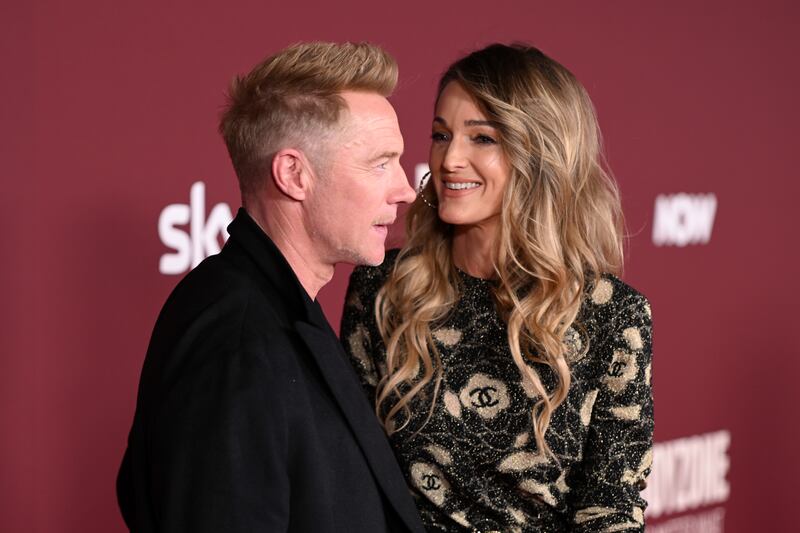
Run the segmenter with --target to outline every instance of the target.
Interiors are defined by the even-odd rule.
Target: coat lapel
[[[373,411],[366,400],[363,390],[353,370],[345,359],[345,355],[335,335],[328,325],[327,329],[302,321],[296,321],[295,327],[309,349],[364,454],[377,481],[399,516],[411,531],[423,531],[423,530],[404,478],[401,473],[395,457]]]
[[[277,247],[246,212],[241,208],[228,229],[230,237],[221,254],[227,256],[244,252],[256,263],[271,291],[279,295],[280,305],[285,311],[287,324],[292,324],[309,349],[336,402],[339,406],[378,483],[392,506],[411,532],[424,532],[420,519],[389,443],[367,401],[362,388],[336,336],[318,305],[309,298],[290,266]]]

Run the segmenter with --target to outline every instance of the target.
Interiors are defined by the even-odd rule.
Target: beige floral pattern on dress
[[[583,349],[584,344],[580,334],[574,327],[569,327],[565,333],[563,341],[566,349],[565,356],[568,361],[573,363],[581,360],[585,357],[586,353]]]
[[[615,509],[607,507],[588,507],[577,511],[575,515],[575,523],[580,524],[592,520],[605,517],[615,513]]]
[[[593,302],[598,305],[603,305],[609,302],[613,295],[613,286],[609,280],[603,278],[597,281],[597,283],[593,289],[590,297]]]
[[[499,380],[491,378],[483,373],[477,373],[472,376],[460,392],[459,397],[461,403],[465,408],[473,410],[480,416],[485,419],[489,419],[494,417],[504,409],[508,407],[510,403],[505,383]]]
[[[636,484],[640,481],[644,480],[646,471],[651,468],[653,460],[653,448],[651,447],[643,456],[639,465],[636,470],[626,469],[621,478],[621,482],[626,483],[631,485]]]
[[[599,532],[604,533],[614,533],[620,531],[624,531],[629,530],[633,528],[638,530],[639,524],[632,522],[626,522],[622,523],[615,524],[604,528]]]
[[[643,343],[642,339],[641,334],[638,328],[632,327],[628,327],[623,332],[623,336],[627,343],[629,347],[633,350],[641,350],[643,347]]]
[[[581,423],[585,426],[588,426],[591,420],[591,416],[593,411],[594,404],[596,400],[599,390],[596,389],[589,392],[586,396],[581,407],[580,414]]]
[[[433,337],[440,342],[445,346],[450,347],[454,346],[460,342],[462,336],[461,332],[453,328],[442,328],[433,332]]]
[[[519,451],[509,455],[502,460],[498,466],[498,470],[502,472],[518,472],[532,469],[539,465],[547,463],[548,459],[542,454],[538,454],[527,451]]]
[[[460,400],[456,394],[450,391],[446,391],[443,395],[443,402],[448,413],[455,418],[461,418],[462,412]]]
[[[425,447],[425,448],[433,457],[439,464],[446,466],[452,464],[452,457],[449,451],[441,446],[435,444],[431,444]]]
[[[467,519],[465,513],[461,511],[453,513],[449,516],[457,523],[465,527],[471,527],[470,523]]]
[[[528,398],[536,400],[540,397],[539,393],[537,392],[533,383],[527,378],[523,378],[520,383],[524,393]]]
[[[617,406],[611,408],[611,414],[618,419],[623,420],[636,420],[639,418],[641,411],[641,405],[631,405],[629,406]]]
[[[514,445],[515,448],[519,448],[525,445],[529,440],[530,436],[528,432],[525,432],[521,433],[515,438]]]
[[[569,492],[570,488],[566,482],[566,475],[567,473],[564,469],[561,473],[555,484],[556,488],[563,494]]]
[[[518,524],[525,524],[527,520],[526,516],[524,512],[516,508],[510,506],[507,507],[507,511]]]
[[[556,501],[548,486],[531,479],[525,479],[519,484],[519,488],[523,491],[535,496],[541,497],[544,502],[555,507]]]

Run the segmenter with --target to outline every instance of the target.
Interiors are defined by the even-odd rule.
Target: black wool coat
[[[117,483],[118,500],[127,526],[136,533],[175,532],[300,532],[331,533],[423,531],[416,509],[390,447],[356,377],[317,302],[311,300],[278,249],[244,210],[240,210],[228,229],[231,236],[219,255],[204,260],[178,284],[163,308],[154,329],[141,376],[135,417]]]

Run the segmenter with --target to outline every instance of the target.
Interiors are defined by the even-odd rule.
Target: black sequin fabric
[[[530,415],[538,397],[522,378],[508,348],[507,329],[493,304],[493,283],[459,272],[460,298],[446,320],[432,331],[442,361],[442,380],[431,411],[432,384],[414,399],[409,424],[389,437],[428,532],[594,532],[643,531],[645,502],[640,495],[652,463],[653,405],[651,387],[651,312],[646,298],[614,276],[606,275],[586,291],[579,317],[566,336],[572,380],[566,401],[555,411],[545,438],[556,459],[537,452]],[[341,329],[341,339],[361,379],[370,401],[374,403],[377,384],[385,372],[385,349],[373,314],[375,295],[385,281],[398,253],[392,250],[380,267],[356,267],[350,279]],[[549,391],[555,386],[556,374],[543,364],[531,363]]]

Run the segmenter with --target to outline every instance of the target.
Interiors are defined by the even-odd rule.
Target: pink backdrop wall
[[[385,46],[401,63],[401,81],[394,99],[406,140],[405,165],[409,175],[426,159],[432,100],[437,77],[456,56],[489,42],[522,40],[535,44],[573,70],[586,85],[598,109],[611,163],[621,187],[631,237],[625,279],[651,297],[655,320],[656,467],[652,529],[659,531],[789,531],[793,525],[800,442],[794,408],[800,370],[795,301],[800,295],[796,224],[800,186],[796,170],[800,108],[797,103],[800,8],[789,2],[509,2],[327,3],[318,8],[299,1],[278,6],[252,1],[224,7],[222,2],[77,2],[36,0],[0,5],[0,125],[0,168],[3,177],[0,282],[3,297],[0,351],[0,530],[11,532],[111,532],[124,530],[115,503],[114,480],[133,413],[136,386],[149,335],[160,306],[180,276],[159,273],[160,257],[176,252],[159,236],[158,221],[167,204],[189,204],[192,183],[205,183],[205,215],[221,202],[234,211],[238,204],[236,182],[215,125],[229,79],[283,46],[299,40],[368,40]],[[320,298],[332,323],[338,324],[348,268],[342,268]]]

